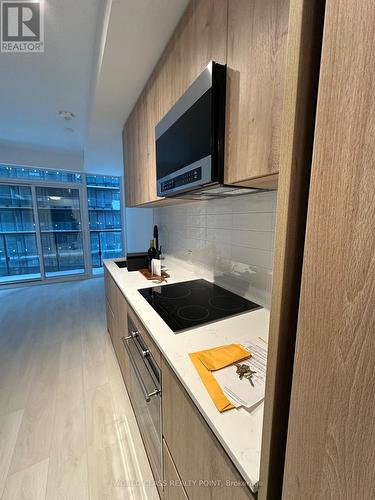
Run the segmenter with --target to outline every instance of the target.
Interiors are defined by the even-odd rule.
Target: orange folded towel
[[[222,412],[235,408],[227,398],[211,372],[225,367],[251,357],[251,353],[245,349],[239,344],[231,344],[229,345],[221,346],[203,351],[199,351],[194,353],[190,353],[189,355],[209,394],[218,410]]]

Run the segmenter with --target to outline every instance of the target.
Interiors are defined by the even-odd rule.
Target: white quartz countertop
[[[105,266],[146,328],[197,407],[209,426],[223,446],[243,477],[253,492],[258,490],[263,416],[263,402],[251,414],[243,408],[234,409],[221,413],[217,410],[190,359],[188,353],[230,343],[240,343],[260,337],[268,340],[269,311],[263,308],[188,330],[175,334],[173,332],[138,291],[138,289],[156,286],[152,281],[146,280],[138,271],[130,272],[125,268],[119,268],[114,261],[104,261]],[[202,278],[167,261],[162,264],[167,266],[169,275],[168,284]]]

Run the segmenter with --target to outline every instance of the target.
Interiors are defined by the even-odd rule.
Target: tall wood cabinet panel
[[[374,428],[375,387],[374,383],[375,333],[375,230],[375,145],[373,140],[375,127],[374,59],[375,5],[372,0],[343,0],[339,2],[327,0],[310,195],[293,380],[283,496],[284,500],[315,499],[374,499],[375,484],[374,465],[375,461]]]
[[[288,35],[286,54],[286,63],[285,96],[281,124],[280,167],[278,187],[271,304],[269,334],[269,341],[262,440],[262,448],[260,474],[261,486],[258,493],[258,500],[280,498],[281,496],[292,371],[303,255],[304,239],[315,117],[320,58],[321,41],[324,17],[324,0],[290,0]]]
[[[155,126],[169,110],[211,60],[226,64],[227,10],[227,0],[192,0],[183,16],[124,127],[123,139],[125,166],[125,176],[126,202],[127,206],[132,206],[152,204],[156,202],[169,203],[170,201],[156,196]]]
[[[225,182],[230,184],[235,183],[258,187],[259,177],[269,176],[269,187],[276,187],[279,168],[282,111],[283,105],[289,10],[289,0],[229,0],[228,13],[228,37],[227,60],[228,69],[227,92],[226,155]],[[265,180],[263,178],[261,182],[263,188]]]

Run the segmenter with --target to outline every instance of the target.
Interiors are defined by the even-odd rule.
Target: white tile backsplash
[[[179,261],[180,265],[226,288],[266,307],[270,305],[276,201],[277,192],[264,192],[262,193],[252,193],[235,198],[225,198],[202,202],[197,202],[175,206],[168,206],[154,209],[154,223],[159,226],[159,239],[168,264],[168,257]]]

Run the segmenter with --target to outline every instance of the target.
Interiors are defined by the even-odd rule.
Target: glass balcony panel
[[[5,242],[4,235],[0,235],[0,283],[3,277],[7,277],[9,275],[8,270],[7,259],[5,249]]]
[[[82,175],[78,173],[73,172],[41,169],[37,169],[28,167],[23,167],[0,165],[0,178],[12,178],[38,180],[52,182],[75,183],[82,183]]]
[[[34,217],[32,209],[28,210],[12,209],[12,210],[0,208],[0,232],[31,232],[35,231]]]
[[[91,247],[92,263],[93,268],[102,268],[104,259],[108,259],[117,258],[121,257],[123,252],[122,248],[122,244],[121,231],[100,231],[94,232],[93,230],[90,234]]]
[[[61,233],[53,232],[51,233],[42,233],[42,243],[44,263],[46,275],[47,277],[54,276],[84,273],[84,261],[82,237],[81,233],[76,232],[72,233],[67,232]]]
[[[5,244],[7,248],[9,273],[10,276],[17,275],[23,275],[38,274],[40,277],[39,260],[35,234],[14,234],[14,235],[5,235]]]
[[[0,185],[0,282],[4,283],[28,279],[37,279],[41,277],[40,267],[35,228],[34,214],[32,206],[32,192],[30,186]]]
[[[18,186],[4,185],[0,185],[0,208],[8,208],[19,207],[32,208],[32,199],[31,188],[27,186]]]
[[[83,244],[81,221],[79,192],[78,189],[65,188],[37,187],[36,189],[43,255],[46,277],[76,274],[81,274],[85,272]]]

